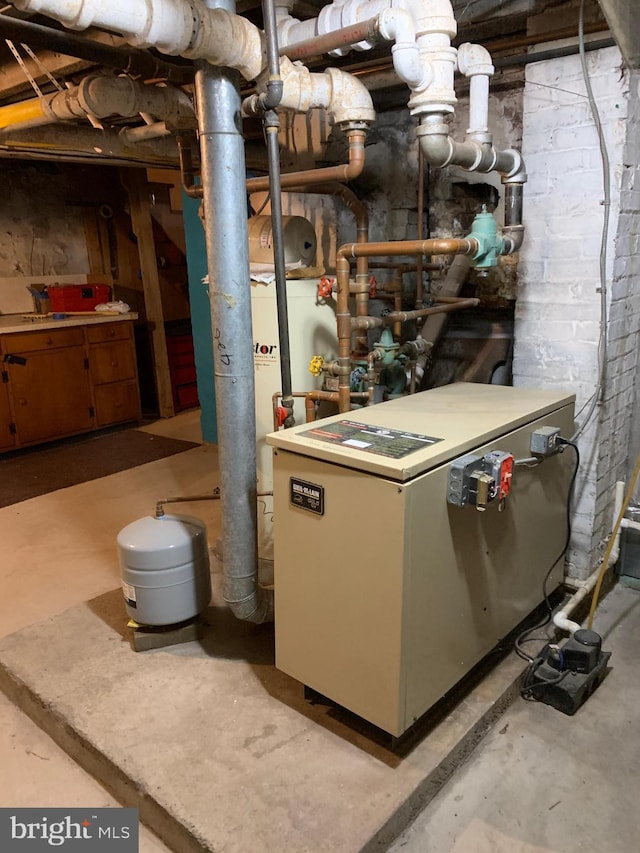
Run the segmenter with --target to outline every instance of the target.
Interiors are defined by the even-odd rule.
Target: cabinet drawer
[[[116,423],[139,419],[140,415],[139,398],[137,382],[133,381],[111,385],[103,385],[95,387],[96,422],[99,427],[107,426]]]
[[[199,406],[199,399],[198,395],[197,384],[194,382],[189,384],[181,385],[176,386],[174,390],[174,402],[176,411],[181,411],[185,409],[192,408]]]
[[[94,344],[90,347],[89,356],[90,370],[93,383],[97,385],[136,378],[136,369],[135,358],[132,344],[128,340],[109,343]]]
[[[8,334],[3,337],[5,352],[10,353],[36,351],[84,345],[83,327],[76,326],[68,329],[54,329],[46,331],[29,332]]]
[[[127,321],[120,322],[112,321],[101,325],[89,325],[86,327],[88,343],[99,343],[106,342],[118,339],[130,339],[131,322]]]

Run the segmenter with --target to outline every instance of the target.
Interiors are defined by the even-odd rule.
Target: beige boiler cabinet
[[[565,438],[573,433],[574,396],[557,392],[463,383],[440,388],[270,434],[267,440],[274,449],[276,664],[280,670],[398,738],[543,600],[542,581],[565,541],[567,493],[574,459],[571,447],[534,467],[515,466],[507,499],[491,501],[484,510],[448,503],[450,469],[461,457],[503,450],[518,459],[530,457],[531,433],[543,426],[558,427]],[[560,559],[548,585],[549,592],[560,583],[564,564]]]

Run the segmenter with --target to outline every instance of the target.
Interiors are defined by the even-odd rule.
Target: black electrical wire
[[[539,668],[546,661],[541,656],[532,661],[525,674],[522,687],[520,691],[522,698],[531,701],[538,701],[534,691],[539,687],[547,687],[559,684],[566,677],[570,670],[565,670],[558,673],[558,675],[550,679],[538,677],[541,680],[533,682],[533,679]]]
[[[557,444],[573,447],[575,454],[575,463],[567,493],[566,506],[566,537],[562,550],[550,566],[543,580],[542,591],[547,610],[547,615],[543,621],[524,631],[516,638],[514,645],[515,650],[518,656],[532,664],[536,661],[522,649],[522,644],[536,640],[546,640],[546,638],[528,636],[551,622],[553,611],[547,590],[547,585],[553,571],[559,562],[565,555],[569,547],[571,536],[571,516],[572,496],[580,463],[580,454],[577,444],[570,440],[558,437]]]

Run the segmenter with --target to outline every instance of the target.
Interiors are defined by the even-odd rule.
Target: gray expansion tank
[[[123,591],[128,615],[140,624],[154,626],[176,624],[195,617],[207,608],[211,597],[211,582],[205,524],[196,517],[179,515],[165,515],[159,518],[148,516],[137,520],[121,530],[117,538],[118,552],[121,566]]]

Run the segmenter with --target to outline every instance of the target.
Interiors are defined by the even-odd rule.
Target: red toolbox
[[[47,287],[52,312],[63,312],[92,311],[96,305],[110,301],[111,289],[107,284],[65,284],[63,285],[51,285]]]

